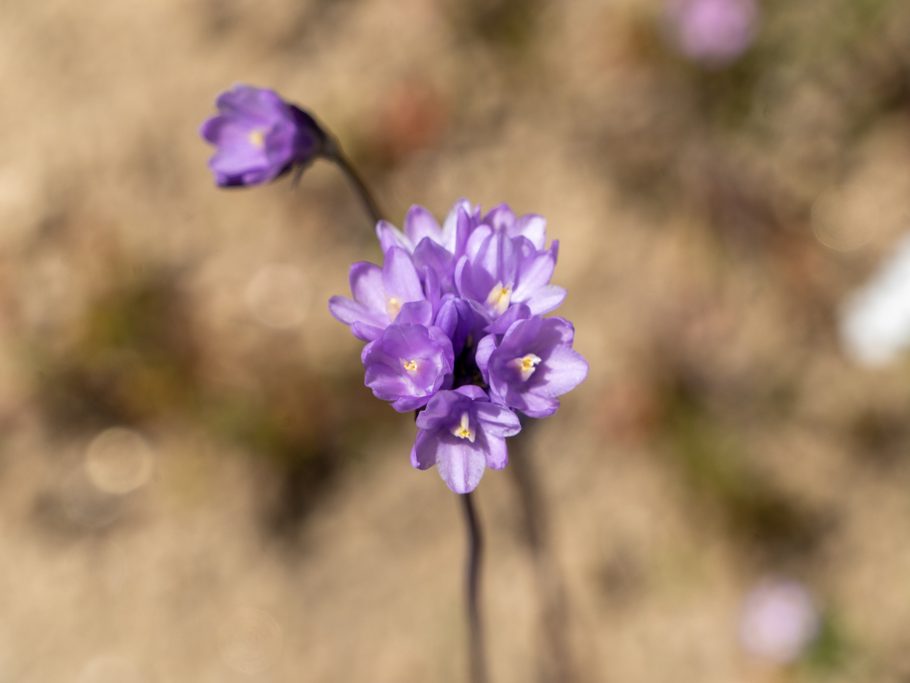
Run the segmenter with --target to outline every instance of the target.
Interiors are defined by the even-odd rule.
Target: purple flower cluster
[[[557,260],[558,242],[546,247],[546,221],[538,215],[517,216],[504,204],[485,214],[465,200],[457,202],[441,226],[426,209],[414,205],[407,214],[403,231],[382,220],[376,229],[385,258],[382,267],[366,262],[355,263],[350,270],[351,299],[335,296],[328,303],[332,314],[366,344],[361,355],[367,387],[401,413],[416,410],[418,433],[410,456],[413,466],[424,470],[436,465],[445,483],[456,493],[468,493],[477,486],[486,468],[502,469],[508,462],[505,440],[522,429],[515,411],[537,418],[553,415],[559,405],[558,397],[576,387],[587,376],[588,364],[573,348],[574,327],[566,319],[540,317],[560,306],[566,291],[549,283]]]
[[[217,184],[224,187],[257,185],[271,181],[296,166],[303,167],[321,153],[326,140],[325,134],[311,116],[296,106],[284,101],[275,91],[239,84],[231,90],[223,93],[215,101],[220,114],[206,120],[200,130],[201,136],[217,148],[209,163]]]

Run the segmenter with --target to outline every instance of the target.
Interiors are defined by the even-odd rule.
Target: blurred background
[[[495,682],[910,682],[910,5],[903,0],[398,0],[92,0],[0,1],[0,140],[0,682],[98,683],[466,680],[461,572],[465,545],[457,501],[435,474],[410,469],[413,421],[374,399],[362,383],[358,342],[326,312],[328,296],[348,293],[347,265],[381,255],[361,208],[336,168],[318,162],[295,189],[287,179],[259,189],[216,190],[197,131],[219,92],[238,82],[274,88],[312,111],[338,135],[395,224],[414,202],[442,217],[457,198],[543,214],[562,249],[555,280],[570,292],[560,313],[572,320],[591,375],[554,416],[515,440],[509,469],[487,474],[476,495],[489,540],[483,579],[492,676]]]

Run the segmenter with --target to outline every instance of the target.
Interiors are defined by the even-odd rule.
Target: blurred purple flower
[[[217,148],[208,163],[219,186],[243,186],[261,184],[272,180],[295,166],[305,166],[321,153],[326,136],[312,117],[294,105],[283,101],[275,91],[239,84],[232,89],[219,95],[216,102],[219,113],[205,121],[200,129],[201,136]]]
[[[408,324],[395,324],[386,328],[378,339],[368,344],[363,350],[362,361],[366,370],[365,383],[379,399],[391,402],[395,411],[406,412],[422,407],[447,383],[451,383],[454,359],[451,341],[443,331],[436,327]]]
[[[749,592],[743,604],[740,625],[740,638],[743,646],[750,654],[780,664],[790,663],[798,659],[818,633],[820,622],[817,610],[810,594],[801,583],[791,580],[774,579],[762,582]]]
[[[491,403],[483,389],[473,385],[466,385],[451,391],[441,391],[434,395],[424,410],[418,415],[416,423],[419,430],[411,454],[413,467],[427,469],[435,465],[446,484],[453,492],[463,494],[475,490],[487,466],[497,470],[505,468],[508,460],[505,438],[517,434],[521,429],[518,417],[509,409]]]
[[[669,0],[668,15],[674,37],[681,52],[692,59],[711,65],[723,65],[732,62],[748,49],[755,36],[758,20],[758,9],[755,0]]]
[[[491,397],[496,401],[536,419],[554,414],[560,405],[557,397],[579,386],[587,375],[588,365],[582,356],[573,350],[574,329],[569,322],[561,318],[542,319],[539,315],[513,323],[497,345],[496,335],[485,336],[477,346],[476,362],[489,386]]]

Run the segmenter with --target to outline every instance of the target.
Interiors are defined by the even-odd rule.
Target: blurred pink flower
[[[807,646],[817,635],[819,628],[819,616],[811,595],[801,583],[792,580],[774,579],[761,582],[747,594],[743,605],[740,622],[740,639],[745,650],[758,657],[780,664],[792,663],[801,656]]]
[[[720,66],[734,61],[749,48],[755,36],[758,20],[758,9],[755,0],[668,0],[667,10],[672,33],[680,51],[692,59],[703,63]]]

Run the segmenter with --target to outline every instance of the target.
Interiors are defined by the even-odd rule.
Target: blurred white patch
[[[103,431],[93,438],[86,451],[85,466],[87,477],[96,488],[108,494],[123,495],[138,489],[149,481],[154,467],[154,453],[145,438],[135,431],[119,427],[115,427]]]
[[[220,629],[221,656],[226,665],[238,672],[250,675],[260,674],[272,667],[281,654],[283,642],[283,631],[278,622],[269,614],[263,610],[247,608],[234,613]]]
[[[103,655],[94,658],[87,662],[76,679],[76,683],[141,683],[146,680],[132,661],[120,655]]]
[[[259,269],[249,282],[245,290],[245,302],[251,314],[263,325],[279,329],[289,329],[300,325],[306,317],[307,297],[306,279],[299,268],[285,264],[270,264]]]
[[[842,308],[839,324],[841,340],[848,355],[858,363],[868,366],[883,366],[897,358],[910,344],[910,234],[901,240],[892,254],[881,266],[866,285],[852,294]]]
[[[740,623],[740,637],[743,648],[754,656],[780,664],[792,662],[799,658],[818,633],[819,619],[815,605],[809,593],[803,585],[796,581],[776,579],[763,581],[748,593],[743,605]]]

